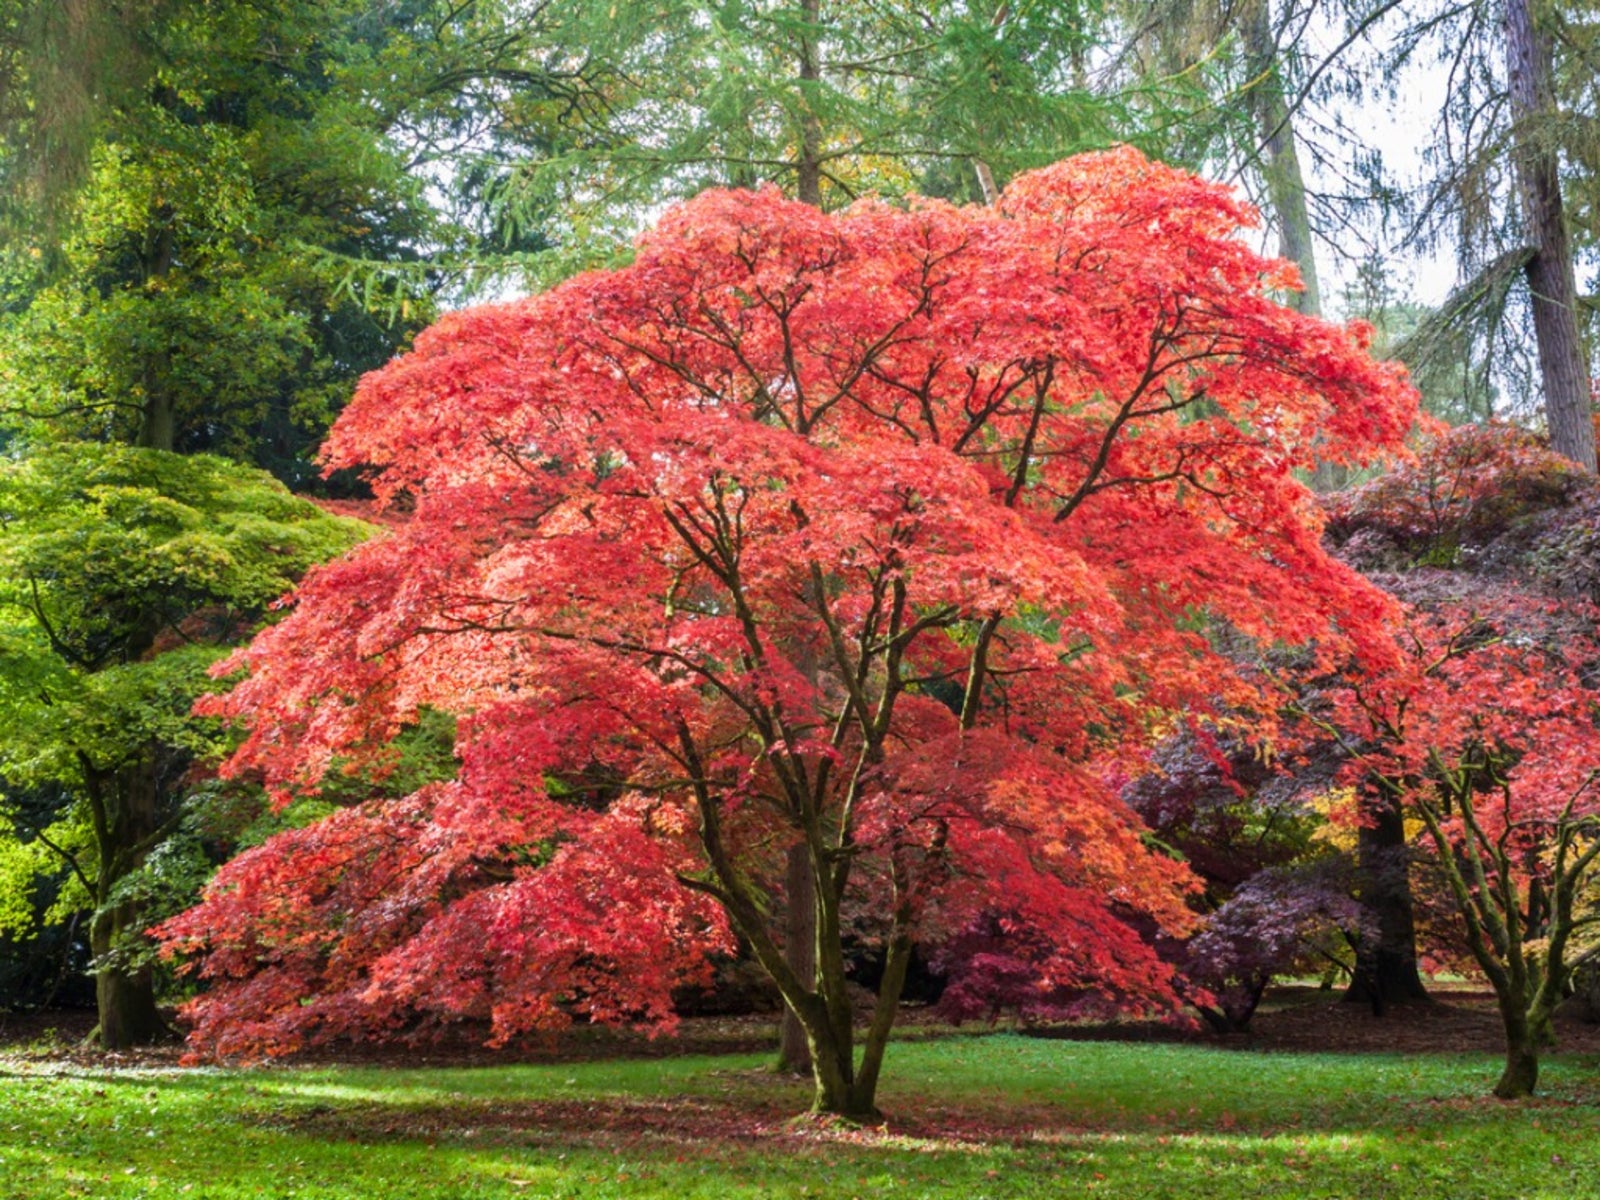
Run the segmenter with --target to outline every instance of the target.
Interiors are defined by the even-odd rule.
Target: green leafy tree
[[[549,15],[544,37],[555,45],[584,48],[587,74],[597,90],[591,102],[531,93],[510,111],[547,137],[546,151],[511,172],[503,195],[508,211],[550,218],[575,259],[584,259],[623,244],[661,201],[719,186],[774,182],[798,198],[830,208],[869,191],[893,196],[915,191],[966,200],[985,200],[1016,171],[1053,161],[1065,153],[1131,139],[1152,150],[1164,149],[1134,123],[1134,97],[1094,95],[1085,69],[1104,19],[1099,4],[1003,0],[846,3],[841,0],[671,0],[659,5],[574,4]]]
[[[107,115],[137,100],[149,81],[157,58],[156,47],[185,6],[182,0],[10,0],[0,7],[0,228],[9,236],[52,231],[65,216],[66,203],[85,177],[94,143]]]
[[[69,218],[10,240],[8,269],[0,274],[0,332],[8,349],[0,361],[0,413],[30,436],[75,436],[186,452],[211,451],[264,466],[297,487],[314,486],[311,453],[357,376],[387,361],[436,311],[436,296],[465,286],[459,263],[500,237],[483,212],[497,180],[478,152],[501,98],[489,83],[509,73],[535,84],[540,75],[503,5],[456,7],[426,2],[376,10],[352,0],[321,4],[277,0],[264,4],[180,4],[141,37],[156,47],[142,86],[85,121],[82,169],[57,178],[49,200]],[[0,160],[22,173],[39,157],[30,137],[37,120],[13,120]],[[67,35],[34,27],[41,59]],[[30,112],[63,85],[37,79]]]
[[[152,889],[201,883],[160,879],[160,868],[182,866],[163,846],[185,817],[186,776],[197,758],[215,749],[216,727],[189,712],[219,654],[253,629],[273,601],[313,564],[356,543],[361,525],[326,514],[260,472],[208,456],[176,456],[144,449],[78,444],[44,449],[0,469],[0,809],[0,927],[13,936],[28,933],[37,882],[65,868],[69,876],[51,915],[88,910],[102,1043],[111,1048],[151,1039],[161,1031],[142,934]]]
[[[511,235],[487,215],[512,144],[523,155],[539,141],[537,121],[519,123],[513,139],[500,111],[509,97],[585,88],[580,64],[542,59],[529,48],[539,26],[506,4],[420,1],[377,7],[354,0],[136,0],[17,1],[0,15],[0,445],[33,457],[17,470],[43,472],[78,455],[99,463],[108,444],[223,455],[265,467],[295,488],[325,487],[311,462],[317,442],[360,374],[388,360],[436,310],[438,297],[471,287],[470,261],[534,245],[534,234]],[[212,648],[245,630],[206,624],[219,598],[172,587],[118,661],[75,648],[15,701],[52,694],[57,715],[75,706],[101,714],[94,746],[77,744],[62,725],[25,755],[28,715],[15,707],[3,779],[8,808],[0,852],[3,927],[18,934],[94,911],[105,1042],[145,1035],[156,1026],[148,981],[119,943],[125,931],[196,886],[214,864],[180,814],[229,800],[187,780],[186,767],[207,745],[186,709]],[[107,581],[49,574],[54,605],[75,585],[92,601],[114,573],[141,570],[143,547],[167,545],[169,511],[159,504],[118,513],[130,550],[103,557]],[[155,493],[190,469],[145,458]],[[45,607],[45,616],[69,641],[91,629]],[[19,687],[42,662],[7,648]],[[21,586],[31,568],[8,559],[0,586]],[[161,627],[191,639],[155,655]],[[124,814],[99,829],[91,818],[99,805]],[[262,494],[259,479],[244,486],[241,512]]]

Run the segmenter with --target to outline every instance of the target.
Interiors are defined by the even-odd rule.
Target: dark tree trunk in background
[[[816,207],[821,207],[822,143],[823,133],[820,116],[815,109],[815,92],[821,81],[820,50],[815,37],[820,18],[820,0],[802,0],[801,8],[804,25],[798,49],[799,54],[798,75],[801,98],[800,131],[800,147],[797,169],[796,196],[801,202]]]
[[[1356,970],[1345,1000],[1370,1004],[1379,1014],[1392,1005],[1428,999],[1418,968],[1409,868],[1410,858],[1401,810],[1387,798],[1370,811],[1371,824],[1363,824],[1358,833],[1358,870],[1362,902],[1375,916],[1378,936],[1363,938],[1357,948]]]
[[[1572,996],[1569,1002],[1572,1013],[1587,1024],[1600,1024],[1600,962],[1591,961],[1575,969],[1572,978]]]
[[[174,401],[171,383],[171,353],[164,345],[147,349],[143,373],[144,395],[142,399],[140,426],[135,437],[135,445],[144,448],[173,452],[176,443]],[[170,206],[161,204],[151,216],[155,224],[145,265],[145,282],[158,286],[169,277],[175,258],[174,214]]]
[[[1246,71],[1253,82],[1247,94],[1257,131],[1262,176],[1278,226],[1280,255],[1298,264],[1305,289],[1287,301],[1293,308],[1311,315],[1321,315],[1322,308],[1311,221],[1303,172],[1300,163],[1280,63],[1280,54],[1267,0],[1257,0],[1242,19],[1242,35],[1246,56]]]
[[[1577,318],[1577,299],[1571,247],[1564,216],[1558,157],[1547,131],[1556,110],[1550,83],[1552,61],[1550,42],[1535,25],[1528,0],[1507,0],[1505,31],[1507,74],[1513,119],[1514,157],[1529,241],[1535,252],[1525,268],[1530,292],[1547,421],[1553,448],[1593,473],[1597,466],[1590,396],[1590,380]]]

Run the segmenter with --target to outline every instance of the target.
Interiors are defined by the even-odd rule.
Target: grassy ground
[[[0,1060],[0,1195],[7,1200],[54,1200],[70,1196],[444,1200],[472,1197],[810,1197],[849,1198],[1114,1196],[1147,1198],[1300,1197],[1600,1200],[1600,1059],[1556,1056],[1547,1065],[1542,1098],[1512,1107],[1484,1098],[1498,1067],[1493,1058],[1263,1053],[1190,1046],[1046,1041],[1001,1034],[893,1046],[882,1101],[891,1118],[883,1129],[828,1128],[787,1119],[806,1104],[803,1086],[773,1078],[752,1055],[473,1068],[275,1068],[250,1071],[97,1070],[19,1056]]]

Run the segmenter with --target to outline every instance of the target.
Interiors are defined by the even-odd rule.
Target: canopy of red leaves
[[[1120,148],[1019,177],[994,209],[864,202],[832,216],[763,192],[714,191],[667,213],[626,269],[584,275],[530,300],[452,314],[418,339],[414,352],[366,379],[327,443],[328,466],[366,468],[379,497],[411,518],[305,582],[292,613],[228,665],[250,677],[210,708],[250,726],[228,770],[258,772],[280,795],[314,786],[340,754],[356,762],[428,705],[459,714],[459,779],[401,801],[355,808],[269,842],[225,867],[199,908],[165,926],[168,946],[204,956],[195,1045],[208,1052],[275,1051],[339,1031],[414,1029],[418,1020],[490,1017],[502,1037],[573,1016],[667,1022],[671,987],[700,977],[706,953],[730,948],[728,914],[755,941],[784,846],[803,837],[869,933],[888,924],[921,938],[1002,911],[1034,929],[1041,982],[1161,1000],[1171,975],[1124,918],[1184,929],[1187,871],[1147,847],[1118,790],[1177,712],[1248,709],[1258,698],[1213,635],[1320,642],[1330,654],[1381,654],[1388,601],[1320,549],[1320,514],[1294,472],[1319,455],[1347,462],[1395,448],[1415,417],[1415,395],[1397,370],[1366,355],[1367,333],[1303,316],[1273,299],[1294,270],[1256,255],[1236,233],[1256,217],[1229,192]]]
[[[1451,772],[1487,796],[1478,817],[1489,840],[1528,838],[1531,847],[1560,820],[1600,812],[1600,796],[1589,784],[1600,762],[1600,695],[1591,682],[1600,660],[1594,634],[1600,611],[1585,603],[1544,599],[1512,585],[1473,580],[1463,584],[1441,572],[1434,595],[1412,588],[1432,601],[1429,607],[1411,609],[1397,635],[1406,653],[1381,675],[1351,671],[1326,691],[1322,728],[1337,730],[1350,756],[1343,773],[1352,785],[1386,780],[1402,803],[1434,805]],[[1461,814],[1441,805],[1443,833],[1460,834]],[[1536,850],[1518,864],[1535,864]]]

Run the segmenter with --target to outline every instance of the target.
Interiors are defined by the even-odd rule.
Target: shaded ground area
[[[1431,1003],[1398,1007],[1377,1018],[1366,1005],[1339,1002],[1338,995],[1313,988],[1277,989],[1254,1019],[1252,1033],[1243,1039],[1256,1048],[1291,1051],[1442,1053],[1503,1052],[1503,1033],[1491,991],[1474,987],[1434,988]],[[1563,1053],[1600,1054],[1600,1025],[1585,1023],[1563,1012],[1557,1018],[1558,1050]]]
[[[1341,1002],[1339,994],[1307,986],[1277,988],[1268,996],[1246,1034],[1225,1036],[1153,1023],[1069,1026],[1019,1030],[1039,1036],[1066,1040],[1179,1042],[1263,1050],[1350,1053],[1500,1053],[1504,1044],[1491,992],[1470,985],[1436,986],[1432,1002],[1397,1008],[1379,1018],[1363,1005]],[[457,1066],[598,1061],[605,1059],[764,1052],[776,1045],[776,1018],[769,1013],[745,1016],[687,1018],[676,1036],[651,1038],[625,1030],[578,1027],[557,1036],[527,1039],[499,1050],[487,1049],[468,1028],[445,1041],[413,1046],[344,1044],[313,1049],[293,1057],[294,1063],[416,1066]],[[59,1010],[41,1013],[0,1014],[0,1052],[87,1065],[170,1065],[177,1061],[182,1049],[174,1044],[110,1055],[80,1044],[95,1025],[91,1011]],[[908,1006],[902,1013],[898,1036],[910,1039],[983,1032],[989,1027],[972,1023],[957,1029],[938,1021],[929,1009]],[[1562,1013],[1557,1020],[1559,1052],[1600,1055],[1600,1027]]]
[[[996,1122],[995,1114],[922,1102],[900,1103],[891,1123],[867,1128],[846,1122],[797,1117],[805,1097],[794,1089],[773,1089],[771,1072],[758,1068],[740,1072],[714,1072],[723,1076],[744,1075],[749,1079],[731,1080],[724,1096],[647,1099],[614,1096],[506,1104],[451,1104],[419,1106],[398,1111],[385,1105],[317,1107],[295,1115],[287,1125],[294,1134],[364,1143],[396,1139],[429,1141],[508,1140],[525,1146],[583,1146],[599,1150],[636,1151],[649,1146],[688,1148],[714,1160],[726,1155],[729,1144],[797,1148],[834,1144],[870,1145],[913,1138],[922,1150],[976,1147],[1036,1139],[1039,1127],[1059,1126],[1059,1115],[1043,1107],[1007,1106],[1004,1125]],[[766,1100],[752,1102],[752,1093],[769,1093]]]

